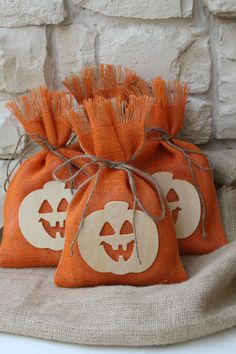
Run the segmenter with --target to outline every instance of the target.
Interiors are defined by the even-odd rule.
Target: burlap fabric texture
[[[227,245],[208,255],[183,257],[183,262],[190,276],[190,280],[174,285],[162,285],[143,287],[119,286],[101,286],[92,288],[64,289],[56,287],[53,283],[54,268],[39,269],[0,269],[0,331],[68,342],[98,345],[127,345],[131,346],[162,345],[195,339],[236,325],[236,196],[236,190],[224,186],[218,190],[219,201],[225,230],[231,242]],[[216,174],[221,175],[221,183],[228,184],[227,153],[223,151],[224,156],[221,160],[221,153],[217,152]],[[236,161],[232,159],[230,170],[236,167]],[[212,159],[216,156],[211,151]],[[231,176],[232,183],[235,181]]]

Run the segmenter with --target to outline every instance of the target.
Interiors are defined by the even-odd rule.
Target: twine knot
[[[105,160],[104,162],[104,166],[105,164],[108,168],[113,169],[121,169],[121,168],[126,166],[127,164],[126,162],[122,161],[117,161]]]

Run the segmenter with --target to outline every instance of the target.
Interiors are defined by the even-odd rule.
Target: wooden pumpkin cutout
[[[45,183],[42,189],[38,189],[28,194],[21,203],[19,210],[19,225],[23,236],[31,245],[37,248],[43,249],[47,248],[52,250],[59,251],[63,249],[64,245],[64,234],[66,214],[67,207],[72,197],[70,189],[66,188],[64,183],[53,181]]]
[[[175,224],[176,235],[178,239],[183,239],[191,236],[197,228],[200,221],[201,215],[201,204],[199,196],[197,191],[193,185],[189,182],[185,180],[178,179],[174,179],[172,173],[168,172],[158,172],[153,175],[161,187],[163,193],[167,200],[168,206],[172,214],[173,220]],[[168,198],[172,193],[172,197]],[[175,199],[174,193],[177,197]]]
[[[134,233],[133,222],[133,210],[128,208],[128,203],[121,201],[113,201],[106,204],[103,210],[96,211],[87,216],[84,221],[83,226],[78,237],[78,245],[80,253],[85,262],[95,271],[103,273],[109,272],[116,274],[140,273],[148,269],[153,263],[157,256],[159,245],[157,228],[153,220],[142,211],[136,210],[135,221],[136,236]],[[104,233],[104,226],[109,224],[105,230],[110,230],[112,234]],[[128,233],[125,233],[125,228],[123,225],[128,222],[128,228],[127,226]],[[137,253],[137,246],[141,262],[140,264]],[[136,245],[136,239],[138,244]]]

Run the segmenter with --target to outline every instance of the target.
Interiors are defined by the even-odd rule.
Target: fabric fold
[[[119,345],[134,346],[163,345],[195,339],[236,325],[236,259],[235,255],[236,241],[235,241],[208,255],[183,257],[184,263],[190,275],[190,280],[176,285],[160,285],[145,287],[115,286],[103,286],[92,288],[66,289],[58,288],[53,285],[54,270],[49,268],[45,269],[22,269],[16,270],[0,269],[0,294],[1,298],[0,309],[0,331],[66,342],[96,345]]]

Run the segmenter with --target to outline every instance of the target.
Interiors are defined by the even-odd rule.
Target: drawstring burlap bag
[[[159,285],[139,287],[123,286],[105,286],[71,289],[58,288],[53,283],[55,270],[50,268],[18,269],[0,269],[0,331],[71,343],[88,344],[92,345],[143,346],[163,345],[192,340],[218,332],[236,325],[236,293],[235,289],[236,269],[236,258],[235,254],[236,246],[236,189],[223,187],[219,190],[220,206],[226,234],[234,240],[223,247],[209,254],[202,255],[182,256],[184,264],[189,274],[189,279],[184,282],[172,285]],[[224,163],[215,165],[214,174],[221,175],[223,183],[228,182],[232,168],[236,169],[236,161],[231,159],[231,152],[223,151],[211,152],[211,157]],[[228,168],[230,160],[232,165]]]
[[[72,131],[62,118],[71,107],[72,101],[71,97],[65,93],[51,92],[44,88],[39,88],[23,96],[8,104],[9,108],[23,126],[30,140],[26,148],[27,152],[31,151],[34,143],[40,146],[41,150],[23,162],[13,177],[7,190],[4,207],[4,231],[2,244],[0,248],[0,267],[14,267],[57,266],[64,244],[66,211],[72,197],[75,180],[71,183],[61,183],[54,181],[52,174],[56,167],[79,153],[76,149],[76,145],[67,145],[70,139]],[[68,164],[61,172],[61,178],[67,178],[76,171],[75,161]],[[80,175],[80,181],[85,177]],[[23,153],[20,160],[24,157]],[[83,162],[79,161],[79,165]]]
[[[147,143],[143,152],[134,163],[135,166],[148,172],[153,175],[160,185],[172,214],[179,245],[179,249],[182,254],[201,254],[211,252],[227,243],[221,221],[215,188],[212,176],[212,170],[207,158],[201,149],[190,143],[179,139],[178,134],[182,127],[184,122],[184,113],[188,90],[187,85],[176,82],[168,86],[163,79],[155,79],[153,82],[153,93],[156,100],[153,106],[147,125]]]
[[[62,287],[76,287],[112,284],[147,285],[162,283],[177,283],[187,279],[187,275],[180,261],[173,223],[169,211],[160,191],[159,185],[152,176],[129,165],[141,152],[145,144],[145,120],[152,103],[150,98],[146,97],[139,98],[132,96],[127,103],[118,99],[110,100],[100,97],[84,102],[84,108],[80,107],[78,112],[72,112],[66,117],[79,139],[80,144],[84,152],[85,168],[90,165],[97,165],[97,172],[80,185],[69,206],[65,231],[66,235],[65,245],[55,277],[55,283]],[[56,168],[54,175],[56,179],[60,168]],[[74,175],[82,174],[83,168]],[[61,167],[65,168],[66,162]]]
[[[134,165],[152,174],[161,186],[172,214],[181,253],[194,254],[210,252],[226,243],[220,219],[216,196],[215,188],[213,183],[211,169],[207,159],[199,148],[189,143],[178,140],[178,134],[182,127],[184,120],[184,113],[187,95],[187,85],[176,83],[171,87],[166,86],[164,80],[156,79],[153,84],[153,92],[149,89],[148,84],[128,69],[103,64],[98,68],[85,68],[79,76],[72,76],[65,80],[64,84],[74,96],[78,103],[82,103],[84,99],[98,95],[106,97],[120,97],[127,100],[131,94],[149,96],[153,94],[156,98],[152,113],[147,123],[148,141],[144,151],[138,158]]]

